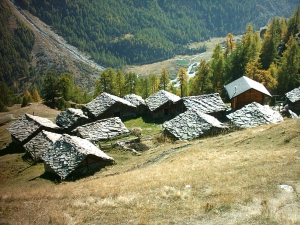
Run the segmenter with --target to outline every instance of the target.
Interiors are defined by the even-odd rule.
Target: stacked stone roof
[[[187,110],[187,111],[177,116],[171,120],[163,124],[163,128],[167,130],[177,138],[181,140],[189,140],[197,138],[209,131],[213,128],[216,128],[223,129],[228,127],[226,125],[222,123],[214,117],[206,114],[199,111],[191,110]]]
[[[294,103],[300,100],[300,87],[298,88],[296,88],[289,92],[285,94],[286,98],[291,102]]]
[[[45,151],[56,141],[61,137],[61,134],[54,133],[45,131],[42,131],[28,142],[24,146],[25,149],[34,159],[39,160],[41,155]]]
[[[145,100],[140,96],[135,94],[129,94],[125,96],[124,95],[124,99],[131,103],[132,104],[137,107],[142,105],[146,106]]]
[[[265,124],[276,123],[284,120],[283,119],[283,118],[279,112],[272,109],[267,105],[264,106],[256,102],[253,102],[234,112],[229,114],[227,116],[235,126],[242,128],[249,128],[254,127]]]
[[[161,90],[156,93],[149,96],[145,101],[151,112],[157,109],[166,103],[169,102],[175,103],[182,99],[178,96],[164,90]]]
[[[106,154],[90,142],[88,140],[73,136],[68,135],[64,134],[40,156],[46,165],[51,167],[54,172],[59,175],[61,179],[65,179],[69,174],[73,172],[84,159],[90,155],[97,157],[101,160],[110,161],[114,161],[114,159]]]
[[[18,118],[14,123],[10,125],[7,129],[14,138],[15,138],[22,143],[25,141],[32,135],[40,129],[59,130],[60,130],[60,127],[55,124],[51,121],[49,119],[31,115],[30,114],[26,114],[21,117]]]
[[[104,92],[102,93],[90,102],[85,105],[85,108],[95,117],[97,117],[103,113],[108,109],[114,105],[116,103],[120,103],[126,105],[130,107],[136,108],[135,106],[128,101],[122,98]]]
[[[75,133],[79,136],[83,138],[87,139],[91,141],[96,141],[105,140],[123,135],[129,134],[129,131],[125,126],[119,117],[114,117],[112,118],[104,119],[81,126],[77,127],[75,130],[71,131]]]
[[[80,119],[88,121],[88,117],[85,115],[81,109],[69,108],[66,109],[66,110],[59,113],[56,118],[56,124],[66,129],[71,127]]]
[[[213,93],[215,94],[210,94],[195,96],[184,97],[183,100],[183,102],[186,108],[190,110],[197,110],[208,114],[218,112],[225,111],[227,108],[225,104],[218,93]]]

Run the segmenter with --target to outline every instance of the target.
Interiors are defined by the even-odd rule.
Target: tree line
[[[103,92],[123,97],[127,94],[136,94],[146,98],[159,90],[166,90],[183,97],[191,95],[198,95],[218,92],[225,101],[227,96],[224,90],[223,86],[244,75],[263,84],[273,94],[277,94],[282,96],[287,92],[300,86],[300,6],[298,6],[291,18],[287,19],[283,17],[279,18],[273,18],[271,22],[268,26],[262,40],[258,31],[255,31],[251,24],[246,27],[246,31],[240,42],[236,42],[235,37],[231,33],[227,34],[226,40],[224,49],[219,43],[214,49],[210,61],[201,60],[197,68],[196,76],[189,79],[186,68],[179,68],[177,75],[177,79],[178,85],[174,85],[169,78],[169,74],[166,68],[163,68],[160,74],[151,74],[146,77],[140,77],[136,74],[132,72],[125,73],[120,69],[109,68],[101,72],[95,83],[95,88],[93,93],[89,93],[85,90],[74,84],[74,79],[72,75],[66,73],[58,75],[51,71],[48,71],[43,82],[43,87],[41,90],[41,96],[50,106],[62,109],[69,107],[71,102],[82,103],[86,103]],[[35,86],[33,85],[30,90],[25,92],[23,99],[19,97],[15,97],[14,93],[5,82],[0,82],[0,108],[11,105],[17,102],[24,104],[28,101],[35,101],[40,98]]]

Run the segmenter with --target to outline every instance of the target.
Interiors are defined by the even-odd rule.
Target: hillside
[[[0,224],[151,224],[300,224],[300,207],[299,200],[300,185],[299,181],[300,173],[299,167],[300,157],[299,145],[300,141],[299,129],[300,119],[286,119],[282,123],[266,125],[246,130],[238,131],[224,135],[187,142],[169,143],[157,143],[155,140],[151,141],[152,146],[140,155],[133,155],[129,152],[116,150],[106,153],[116,158],[116,164],[96,173],[92,176],[70,182],[55,183],[51,178],[44,174],[44,169],[42,164],[30,166],[25,160],[24,154],[12,144],[8,148],[0,150],[0,165],[1,169],[0,178]],[[14,118],[26,112],[34,112],[38,115],[53,119],[58,112],[40,105],[34,105],[20,109],[18,105],[11,109],[9,113],[0,113],[0,119]],[[1,142],[6,145],[10,143],[10,137],[5,129],[9,124],[0,126]]]
[[[275,16],[282,16],[289,17],[298,3],[296,0],[266,1],[223,1],[220,5],[219,1],[203,1],[187,0],[184,5],[181,1],[176,0],[170,1],[159,0],[153,1],[106,1],[63,1],[53,0],[49,1],[27,0],[17,0],[16,4],[27,10],[53,28],[55,32],[65,38],[67,42],[88,54],[101,65],[117,68],[127,64],[146,63],[166,59],[178,54],[192,54],[201,52],[206,48],[191,49],[187,47],[187,43],[203,41],[215,36],[224,37],[230,32],[236,34],[242,33],[248,23],[252,23],[256,29],[267,24],[269,20]]]

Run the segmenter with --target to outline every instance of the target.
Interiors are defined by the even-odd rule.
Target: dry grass
[[[239,131],[222,136],[173,144],[168,143],[157,145],[137,157],[127,152],[119,152],[119,157],[116,164],[101,171],[92,176],[72,182],[64,182],[57,184],[44,178],[43,166],[39,164],[17,172],[27,164],[21,160],[22,153],[0,156],[2,168],[8,170],[0,176],[10,174],[0,185],[0,224],[300,224],[300,181],[300,144],[299,130],[300,120],[288,120],[275,125],[267,125],[243,131]],[[294,188],[294,192],[283,191],[277,186],[281,184],[288,184]]]

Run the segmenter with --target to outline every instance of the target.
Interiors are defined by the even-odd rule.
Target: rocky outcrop
[[[241,109],[229,114],[227,116],[234,125],[240,128],[249,128],[259,126],[265,124],[276,123],[284,120],[283,119],[283,118],[279,112],[272,109],[267,105],[264,106],[256,102],[247,105],[242,108]]]
[[[214,117],[213,117],[199,111],[189,110],[179,115],[173,119],[163,124],[163,128],[165,129],[175,137],[181,140],[189,140],[197,138],[203,135],[207,135],[220,133],[229,127],[222,123]]]
[[[116,117],[112,118],[106,119],[104,119],[78,127],[74,130],[71,132],[82,138],[92,141],[96,141],[105,140],[122,136],[126,135],[130,133],[123,123],[120,118]]]

